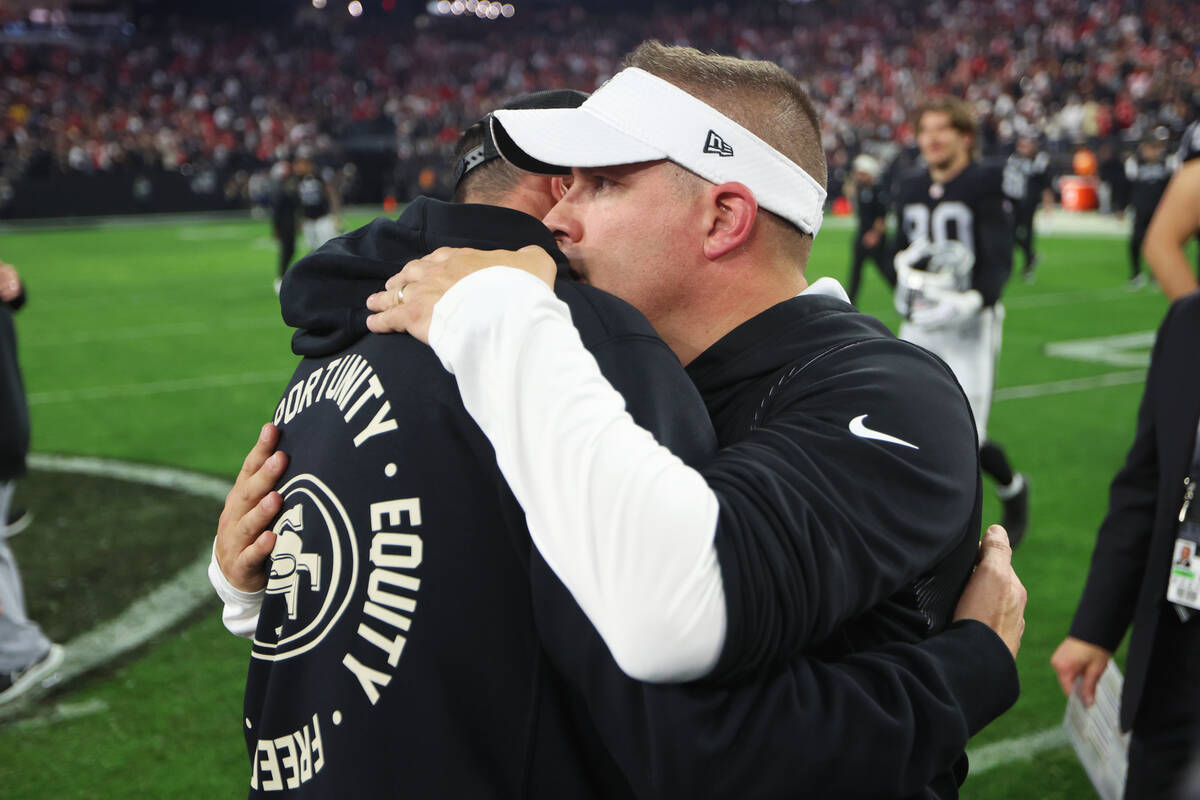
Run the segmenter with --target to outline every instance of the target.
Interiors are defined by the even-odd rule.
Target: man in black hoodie
[[[421,199],[396,222],[381,220],[331,243],[289,271],[282,296],[296,351],[307,355],[275,415],[291,460],[280,491],[256,506],[284,465],[269,430],[248,460],[227,506],[217,547],[226,575],[244,590],[262,586],[264,595],[245,594],[250,615],[226,617],[233,630],[256,622],[254,653],[247,691],[247,738],[259,790],[340,787],[362,795],[403,787],[416,796],[627,796],[711,794],[750,796],[808,789],[863,796],[913,794],[946,767],[968,737],[1011,701],[1010,688],[978,690],[987,662],[962,628],[920,645],[897,644],[828,664],[806,658],[735,690],[646,685],[627,678],[549,566],[528,543],[521,514],[500,478],[489,446],[461,408],[453,381],[414,339],[364,336],[363,299],[412,254],[462,242],[537,243],[556,254],[547,231],[530,217],[499,208],[451,206]],[[695,467],[714,449],[707,415],[678,363],[629,306],[595,290],[560,280],[555,288],[607,378],[622,390],[631,415]],[[459,198],[527,208],[553,202],[554,183],[488,159],[490,146],[481,142],[461,149],[461,162],[491,163]],[[364,562],[350,542],[355,529],[371,557],[354,585],[330,572],[329,565]],[[274,549],[269,577],[258,565]],[[272,532],[257,535],[280,510]],[[861,746],[844,747],[853,730]]]

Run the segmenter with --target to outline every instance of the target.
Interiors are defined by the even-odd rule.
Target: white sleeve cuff
[[[211,584],[224,605],[222,619],[226,628],[235,635],[245,638],[252,638],[257,628],[258,617],[266,590],[254,592],[243,592],[230,584],[220,567],[216,556],[214,539],[213,553],[208,570],[208,576]]]
[[[723,586],[714,544],[719,503],[704,479],[633,422],[619,393],[604,379],[594,358],[582,345],[567,308],[540,279],[523,271],[498,266],[480,271],[457,283],[434,307],[429,340],[445,367],[456,375],[465,406],[493,444],[501,470],[524,509],[533,542],[595,626],[625,673],[644,681],[685,681],[706,675],[716,665],[723,647],[727,622]]]

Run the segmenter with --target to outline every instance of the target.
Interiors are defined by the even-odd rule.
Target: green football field
[[[21,268],[31,302],[17,317],[36,452],[80,454],[183,468],[231,480],[295,364],[272,286],[275,253],[266,222],[232,218],[213,221],[179,220],[69,228],[9,228],[0,233],[0,258]],[[1028,626],[1019,659],[1023,694],[1016,707],[972,742],[976,768],[963,789],[964,798],[1079,798],[1091,790],[1071,751],[1048,733],[1060,724],[1065,704],[1047,660],[1068,627],[1106,501],[1107,486],[1130,444],[1151,337],[1167,307],[1157,288],[1127,292],[1127,244],[1118,234],[1047,235],[1041,239],[1042,267],[1033,286],[1014,278],[1006,292],[1007,320],[990,432],[1032,482],[1032,527],[1015,560],[1029,593]],[[51,697],[33,720],[0,728],[0,796],[7,798],[243,797],[249,774],[241,732],[241,691],[249,654],[247,643],[224,633],[215,599],[202,614]],[[42,620],[49,630],[65,630],[86,611],[101,618],[126,601],[104,600],[119,589],[167,578],[178,568],[165,551],[201,554],[210,543],[218,504],[206,500],[212,518],[194,520],[198,512],[153,515],[127,509],[176,504],[170,494],[131,499],[118,490],[100,490],[70,507],[56,526],[36,525],[19,538],[32,606],[40,593],[58,598]],[[850,245],[850,231],[830,224],[817,240],[810,275],[844,276]],[[889,294],[878,275],[869,271],[860,306],[895,325]],[[71,489],[35,471],[22,491],[54,495]],[[116,550],[96,545],[114,526],[137,535]],[[1000,507],[990,492],[984,518],[997,520]],[[43,496],[39,502],[54,507],[71,499]]]

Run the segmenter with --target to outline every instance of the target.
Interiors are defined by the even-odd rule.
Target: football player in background
[[[939,97],[920,106],[917,116],[917,140],[927,167],[903,180],[897,199],[897,309],[905,318],[898,335],[937,354],[951,367],[969,399],[976,422],[982,470],[994,480],[1003,506],[1003,519],[1014,547],[1022,540],[1028,524],[1029,487],[1025,476],[1013,469],[1003,448],[986,435],[1004,312],[1000,297],[1012,269],[1013,230],[1004,206],[1000,171],[974,161],[977,126],[968,104],[954,97]]]
[[[298,179],[298,191],[301,214],[303,218],[302,229],[306,244],[309,250],[314,250],[340,233],[341,198],[331,184],[332,175],[322,175],[319,167],[307,158],[300,158],[295,161],[294,169]]]
[[[863,264],[869,258],[875,265],[890,286],[895,287],[895,275],[888,256],[886,227],[887,213],[887,200],[878,179],[882,168],[876,158],[864,153],[855,158],[852,165],[852,171],[855,190],[854,202],[858,223],[852,254],[852,263],[847,286],[847,293],[851,303],[855,304],[861,281]]]
[[[275,292],[279,293],[283,276],[294,259],[299,201],[296,177],[288,160],[282,159],[272,167],[270,201],[272,220],[272,233],[279,243],[279,258],[277,266],[278,277],[274,281]]]
[[[1131,155],[1125,162],[1126,175],[1131,185],[1131,201],[1134,211],[1134,218],[1129,250],[1131,267],[1130,290],[1138,290],[1145,286],[1148,280],[1141,266],[1142,248],[1150,221],[1171,177],[1171,169],[1166,156],[1165,129],[1157,129],[1144,138],[1135,154]]]
[[[1052,203],[1052,193],[1049,187],[1050,177],[1049,171],[1050,161],[1048,154],[1039,151],[1037,142],[1031,135],[1018,138],[1015,152],[1006,160],[1003,171],[1003,191],[1012,203],[1015,242],[1022,249],[1024,256],[1023,278],[1027,282],[1033,281],[1039,260],[1034,250],[1034,216],[1040,201],[1048,210]]]

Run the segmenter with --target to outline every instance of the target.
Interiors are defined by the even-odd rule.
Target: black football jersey
[[[855,202],[860,230],[865,230],[871,228],[879,218],[885,216],[887,212],[886,199],[878,185],[863,185],[858,187]]]
[[[330,207],[325,182],[315,175],[307,175],[298,184],[299,200],[304,216],[309,219],[317,219],[329,213]]]
[[[1037,153],[1031,157],[1026,157],[1014,152],[1006,161],[1003,169],[1002,186],[1004,194],[1016,204],[1035,204],[1043,188],[1048,185],[1050,160],[1046,153]]]
[[[1141,158],[1137,153],[1129,157],[1125,163],[1126,175],[1131,183],[1131,202],[1138,217],[1147,220],[1151,217],[1169,182],[1172,170],[1165,160],[1148,160]]]
[[[927,169],[914,173],[902,182],[896,205],[899,224],[897,250],[903,249],[920,238],[936,243],[951,240],[962,242],[972,250],[975,259],[970,286],[982,294],[984,306],[994,305],[999,300],[1012,269],[1013,234],[1002,188],[1002,170],[994,166],[971,162],[964,170],[945,184],[934,183]]]

